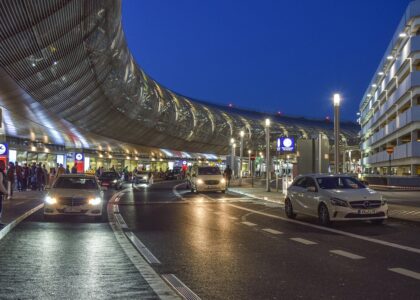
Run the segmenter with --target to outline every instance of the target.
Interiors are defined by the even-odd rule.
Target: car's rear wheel
[[[385,219],[374,219],[376,220],[371,220],[371,223],[374,224],[380,225],[384,223]]]
[[[329,212],[327,206],[324,204],[322,204],[319,206],[318,213],[320,223],[324,226],[329,226],[331,223]]]
[[[285,201],[285,213],[288,218],[293,219],[297,216],[296,215],[293,211],[293,207],[290,199],[288,197]]]

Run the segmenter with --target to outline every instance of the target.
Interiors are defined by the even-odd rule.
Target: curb
[[[44,207],[44,203],[42,203],[26,212],[8,224],[3,228],[0,231],[0,240],[4,238],[9,232],[21,222],[25,219],[31,215]]]

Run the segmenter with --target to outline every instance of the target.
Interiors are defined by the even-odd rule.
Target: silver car
[[[81,215],[92,216],[96,219],[101,219],[102,215],[103,199],[103,192],[94,175],[76,174],[70,174],[66,175],[62,174],[56,179],[46,196],[44,202],[44,217],[47,219],[52,216],[57,215]]]
[[[298,214],[303,214],[318,217],[321,224],[325,225],[329,225],[331,221],[364,220],[369,220],[374,223],[381,223],[388,217],[388,206],[380,194],[368,188],[355,178],[344,175],[311,174],[296,177],[292,184],[287,191],[287,195],[285,199],[285,212],[288,218],[293,218]]]

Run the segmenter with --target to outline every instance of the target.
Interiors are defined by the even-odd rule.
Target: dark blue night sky
[[[279,112],[289,115],[323,118],[332,114],[332,94],[337,91],[344,95],[342,115],[345,120],[355,120],[360,101],[410,0],[353,0],[349,1],[333,0],[258,0],[152,0],[123,0],[123,24],[128,44],[139,65],[153,78],[166,87],[181,94],[194,98],[225,105],[232,103],[236,106],[266,112]]]

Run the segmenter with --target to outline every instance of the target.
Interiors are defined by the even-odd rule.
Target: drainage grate
[[[113,205],[113,212],[115,213],[119,213],[119,206],[117,205]]]
[[[126,234],[128,238],[134,245],[140,253],[146,260],[149,264],[161,264],[161,263],[149,250],[132,232],[126,232]]]
[[[115,218],[116,218],[118,222],[121,227],[121,228],[128,229],[128,227],[124,220],[120,214],[115,214]]]
[[[192,291],[181,281],[173,274],[166,274],[162,275],[162,277],[167,283],[185,299],[190,300],[200,300],[200,297],[197,295]]]

